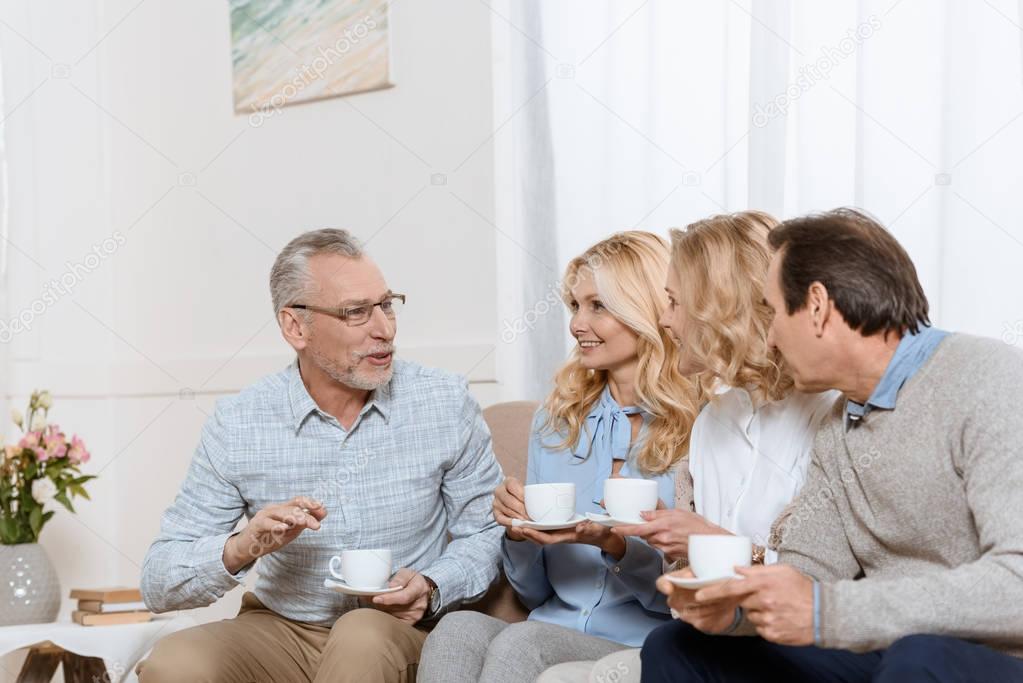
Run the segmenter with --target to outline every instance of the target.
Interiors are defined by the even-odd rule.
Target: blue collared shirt
[[[559,544],[542,547],[529,541],[511,541],[504,537],[504,571],[523,602],[531,611],[529,618],[563,626],[588,634],[638,647],[652,629],[671,619],[665,597],[656,590],[655,581],[663,572],[663,555],[638,538],[626,538],[626,554],[618,562],[594,546],[579,544]],[[549,482],[574,482],[576,486],[576,512],[602,513],[603,482],[611,476],[614,459],[626,460],[619,474],[624,477],[642,477],[630,456],[638,451],[649,417],[644,413],[644,426],[636,443],[630,449],[631,429],[628,414],[638,411],[634,408],[620,408],[606,388],[587,418],[584,431],[577,444],[567,449],[555,449],[561,436],[540,433],[546,416],[542,410],[535,416],[529,445],[527,484]],[[674,477],[671,473],[652,478],[658,482],[660,499],[669,507],[674,507]]]
[[[943,339],[947,336],[948,332],[936,328],[922,326],[917,334],[907,334],[903,336],[881,379],[866,402],[861,404],[849,399],[846,405],[846,427],[863,418],[873,409],[894,410],[898,393],[904,384],[920,369]]]
[[[845,424],[848,429],[861,420],[874,409],[895,410],[898,393],[904,384],[926,363],[942,340],[947,336],[949,332],[932,327],[922,326],[917,333],[904,335],[879,382],[866,402],[862,404],[847,399]],[[819,584],[814,580],[813,594],[814,641],[820,643],[820,613]]]
[[[206,424],[181,491],[163,516],[160,535],[148,551],[142,571],[142,589],[146,602],[155,612],[206,606],[240,583],[249,568],[230,575],[222,562],[223,547],[242,516],[251,519],[260,509],[302,495],[321,500],[328,513],[318,531],[306,530],[288,545],[257,560],[256,596],[270,609],[292,620],[330,626],[345,612],[358,606],[356,599],[324,588],[330,557],[343,549],[391,549],[394,568],[411,567],[437,582],[442,606],[483,594],[497,574],[502,530],[492,516],[492,494],[502,477],[491,447],[490,433],[464,378],[397,360],[391,382],[373,392],[348,431],[334,417],[321,410],[306,389],[296,363],[219,402]]]

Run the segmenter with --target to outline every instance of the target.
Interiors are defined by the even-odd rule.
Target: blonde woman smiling
[[[528,454],[527,483],[573,482],[576,486],[576,512],[601,512],[603,481],[613,476],[649,478],[659,483],[661,501],[674,502],[674,466],[685,455],[690,429],[697,412],[692,385],[681,374],[677,347],[657,321],[667,301],[663,289],[669,262],[668,243],[651,233],[634,231],[615,234],[571,261],[565,274],[564,299],[572,314],[569,329],[577,344],[565,366],[557,373],[553,390],[535,417]],[[495,492],[494,515],[507,530],[503,541],[503,569],[525,605],[532,610],[528,621],[511,625],[472,611],[447,614],[426,642],[418,674],[418,681],[489,683],[531,680],[553,664],[584,658],[594,659],[629,646],[638,646],[652,629],[670,620],[669,609],[654,585],[663,568],[662,554],[639,539],[614,535],[601,525],[585,522],[566,530],[544,532],[513,527],[512,519],[527,519],[522,483],[509,477]]]
[[[768,345],[771,312],[763,300],[763,288],[771,255],[766,235],[778,222],[766,213],[750,211],[712,217],[671,232],[671,264],[665,285],[669,301],[660,322],[678,344],[681,371],[696,383],[700,398],[706,402],[693,427],[688,460],[690,479],[681,479],[675,508],[643,513],[645,524],[614,528],[613,535],[638,536],[662,551],[669,561],[686,559],[690,534],[736,534],[754,539],[753,563],[773,562],[777,554],[767,547],[773,524],[803,486],[813,440],[819,424],[839,393],[806,394],[793,391],[793,381],[779,353]],[[591,670],[595,676],[617,669],[620,681],[639,681],[639,651],[611,655],[594,666],[587,663],[573,663],[545,674],[541,681],[587,681]]]

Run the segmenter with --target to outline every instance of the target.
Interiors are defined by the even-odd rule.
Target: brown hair
[[[881,224],[865,213],[851,208],[841,208],[785,221],[769,234],[770,245],[781,254],[780,281],[787,311],[790,315],[805,307],[809,286],[820,281],[848,325],[866,337],[880,332],[917,333],[920,327],[930,325],[928,302],[911,259],[899,243]]]

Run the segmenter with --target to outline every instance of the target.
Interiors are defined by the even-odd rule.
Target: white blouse
[[[755,405],[751,394],[744,388],[720,387],[713,400],[704,407],[694,423],[691,439],[689,465],[692,476],[695,511],[709,521],[735,534],[750,537],[756,545],[766,546],[773,522],[803,486],[815,435],[822,420],[841,393],[834,391],[812,394],[794,392],[784,399]],[[768,563],[776,561],[776,553],[768,549],[766,559]]]

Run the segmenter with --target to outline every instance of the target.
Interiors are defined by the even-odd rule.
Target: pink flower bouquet
[[[90,454],[81,438],[74,434],[69,441],[58,425],[46,423],[48,412],[52,405],[52,398],[48,391],[32,392],[26,416],[12,410],[12,421],[23,432],[16,444],[0,445],[0,544],[6,545],[37,542],[43,525],[53,516],[54,510],[44,509],[55,501],[74,513],[71,497],[79,496],[90,499],[83,484],[96,477],[92,475],[81,475],[80,465],[89,462]]]

